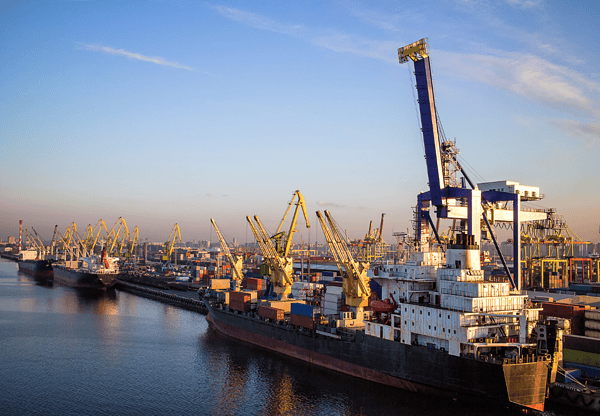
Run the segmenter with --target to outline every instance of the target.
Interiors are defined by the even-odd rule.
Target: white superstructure
[[[372,276],[382,287],[382,299],[391,298],[397,301],[398,307],[387,325],[377,322],[366,322],[365,332],[370,335],[393,339],[406,344],[417,344],[439,349],[453,355],[473,355],[496,348],[513,348],[517,355],[521,347],[529,342],[528,337],[538,317],[538,310],[529,308],[527,295],[511,288],[510,283],[503,280],[484,280],[484,273],[480,268],[480,251],[471,236],[459,235],[457,244],[449,244],[446,252],[414,252],[405,264],[385,265]]]

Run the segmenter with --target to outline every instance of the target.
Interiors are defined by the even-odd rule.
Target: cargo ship
[[[385,301],[372,302],[373,308],[365,308],[359,317],[345,306],[342,286],[327,285],[323,292],[312,297],[274,301],[259,299],[256,291],[205,290],[203,299],[208,309],[207,319],[212,328],[228,336],[315,365],[378,383],[412,391],[471,400],[483,400],[490,404],[543,410],[552,366],[553,341],[546,336],[551,331],[538,321],[538,309],[529,306],[526,294],[510,289],[508,282],[485,280],[483,271],[479,269],[479,250],[472,240],[466,238],[448,247],[447,252],[414,252],[405,264],[382,267],[376,279],[382,286]]]
[[[18,262],[19,271],[34,277],[36,281],[43,282],[53,279],[54,273],[53,274],[52,260],[22,260]]]
[[[70,261],[54,266],[54,281],[62,285],[84,289],[97,290],[103,290],[111,288],[116,284],[117,280],[121,275],[117,258],[109,257],[104,252],[100,255],[94,255],[87,257],[82,257],[76,261]]]

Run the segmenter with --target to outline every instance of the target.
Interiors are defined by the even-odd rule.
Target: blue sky
[[[274,231],[296,188],[305,196],[312,224],[310,233],[299,227],[305,242],[324,241],[313,211],[328,209],[352,238],[364,235],[371,219],[376,225],[386,212],[384,239],[393,243],[392,231],[407,230],[417,193],[428,189],[410,65],[397,63],[397,48],[428,37],[438,109],[447,138],[455,138],[462,157],[476,181],[511,180],[540,187],[546,198],[533,206],[557,209],[580,238],[598,242],[600,219],[600,82],[599,1],[479,0],[359,2],[355,1],[230,1],[226,2],[168,1],[54,1],[9,1],[0,6],[0,239],[17,233],[19,218],[49,239],[56,223],[62,231],[74,220],[81,230],[102,218],[111,225],[121,216],[148,240],[165,241],[175,223],[179,223],[184,240],[216,238],[208,219],[214,217],[227,238],[251,242],[244,216],[258,214],[268,228]]]

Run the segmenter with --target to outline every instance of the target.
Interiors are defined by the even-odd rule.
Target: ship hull
[[[54,275],[51,261],[47,260],[24,260],[19,262],[18,263],[19,271],[23,273],[27,274],[33,277],[38,281],[43,282],[48,280],[52,280]]]
[[[207,319],[212,327],[227,336],[319,366],[371,381],[406,390],[433,395],[441,395],[470,400],[484,400],[502,405],[511,405],[543,410],[546,392],[547,368],[545,362],[499,364],[453,356],[443,352],[425,347],[407,344],[369,336],[358,330],[352,340],[333,338],[304,331],[298,331],[291,327],[212,307],[207,303],[209,311]]]
[[[94,290],[105,290],[114,287],[120,274],[116,273],[92,273],[80,270],[67,268],[58,266],[54,268],[54,280],[55,282],[65,286]]]

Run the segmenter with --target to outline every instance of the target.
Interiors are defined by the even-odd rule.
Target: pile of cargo
[[[585,324],[584,322],[585,330],[585,336],[600,339],[600,310],[590,310],[585,312]]]
[[[241,312],[248,312],[251,310],[256,309],[257,299],[257,295],[256,291],[229,291],[229,308]]]
[[[319,311],[314,305],[298,303],[293,303],[291,306],[291,313],[290,315],[292,324],[301,327],[308,329],[314,329],[316,325],[317,319],[320,315]]]

